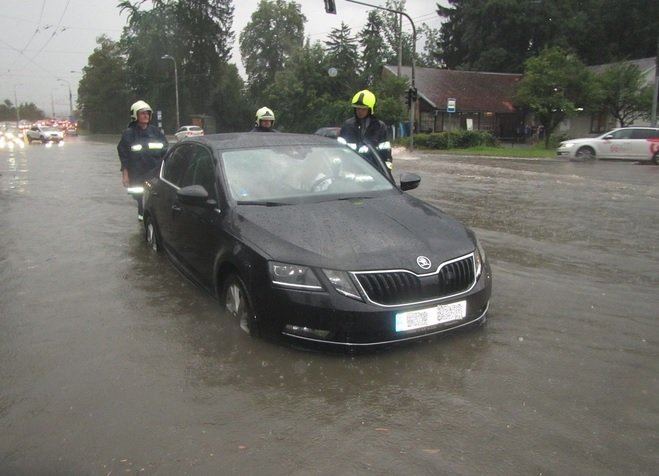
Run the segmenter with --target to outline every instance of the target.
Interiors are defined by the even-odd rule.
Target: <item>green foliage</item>
[[[642,117],[649,118],[651,114],[653,87],[646,84],[640,69],[634,64],[617,63],[596,77],[596,85],[598,89],[598,109],[606,112],[615,117],[621,127],[630,125],[637,119]]]
[[[87,129],[91,132],[118,133],[125,128],[130,119],[129,111],[131,95],[128,89],[128,81],[126,63],[120,46],[104,35],[97,39],[98,46],[88,59],[88,65],[83,68],[83,75],[78,88],[78,107]]]
[[[454,130],[444,132],[425,134],[418,134],[414,136],[414,144],[417,148],[436,150],[445,150],[454,148],[465,149],[463,148],[481,147],[485,146],[489,147],[493,147],[496,141],[494,136],[488,132],[482,131]],[[395,141],[399,144],[409,146],[410,141],[409,136]]]
[[[304,23],[306,19],[302,13],[299,4],[282,0],[261,0],[249,23],[245,27],[240,35],[240,49],[247,76],[247,81],[249,90],[256,103],[263,103],[264,92],[274,80],[276,74],[284,70],[295,51],[301,48],[304,42]]]
[[[24,103],[18,105],[18,112],[21,120],[37,121],[37,120],[45,118],[45,113],[33,103]],[[15,122],[17,118],[16,108],[10,100],[6,99],[0,106],[0,121]]]
[[[532,111],[538,122],[544,126],[545,134],[545,144],[548,144],[551,134],[560,122],[576,113],[579,108],[587,108],[595,102],[596,92],[592,74],[575,55],[556,47],[545,49],[540,55],[528,59],[525,64],[524,76],[519,85],[515,100],[518,106]]]
[[[450,7],[437,6],[439,15],[445,20],[442,26],[438,47],[441,61],[449,68],[481,71],[504,72],[521,72],[525,61],[541,52],[545,48],[558,46],[572,49],[587,64],[601,64],[618,61],[622,59],[650,57],[656,55],[657,21],[659,14],[659,3],[655,0],[635,0],[631,2],[616,0],[564,0],[560,1],[534,0],[448,0]]]

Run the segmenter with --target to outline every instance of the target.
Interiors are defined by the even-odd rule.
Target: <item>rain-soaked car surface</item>
[[[147,241],[154,250],[164,250],[183,274],[218,297],[222,304],[245,332],[310,344],[331,344],[343,349],[376,346],[416,339],[485,322],[491,291],[491,273],[485,255],[473,232],[444,212],[404,192],[419,185],[419,175],[402,173],[399,187],[352,150],[328,138],[310,135],[244,133],[211,135],[187,140],[170,148],[158,177],[146,183],[144,195],[144,227]]]

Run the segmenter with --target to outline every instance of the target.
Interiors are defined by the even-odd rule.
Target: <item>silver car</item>
[[[615,129],[597,137],[566,140],[560,143],[556,151],[558,156],[584,160],[597,158],[608,159],[624,159],[644,161],[650,160],[657,165],[659,153],[659,128],[647,127],[627,127]]]

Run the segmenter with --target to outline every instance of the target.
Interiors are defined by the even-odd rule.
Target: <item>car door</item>
[[[652,142],[649,140],[654,138],[655,132],[653,129],[639,129],[632,129],[632,151],[631,153],[634,158],[640,160],[646,160],[652,156],[651,149]]]
[[[180,211],[176,218],[176,228],[181,239],[179,246],[182,258],[194,273],[196,278],[205,286],[211,288],[213,281],[213,271],[215,254],[219,245],[220,235],[218,228],[221,212],[218,205],[217,182],[217,169],[216,162],[211,151],[203,145],[194,143],[189,146],[190,152],[190,165],[180,187],[195,185],[203,187],[208,194],[208,202],[203,205],[194,205],[178,202]]]
[[[160,179],[156,185],[155,194],[151,199],[154,203],[155,216],[162,241],[167,248],[176,258],[180,259],[179,243],[184,240],[178,235],[181,231],[177,229],[179,220],[180,206],[178,200],[177,193],[191,165],[192,149],[187,145],[174,146],[165,158]]]
[[[631,152],[631,129],[619,129],[606,136],[600,152],[600,157],[607,158],[619,158],[628,156]]]

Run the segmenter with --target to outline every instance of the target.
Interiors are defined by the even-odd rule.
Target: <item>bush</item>
[[[468,148],[482,146],[495,146],[496,142],[495,137],[488,132],[482,131],[456,130],[436,133],[416,134],[414,137],[414,143],[415,147],[430,149],[434,150],[456,148]],[[410,140],[409,136],[396,140],[397,144],[409,146]]]

